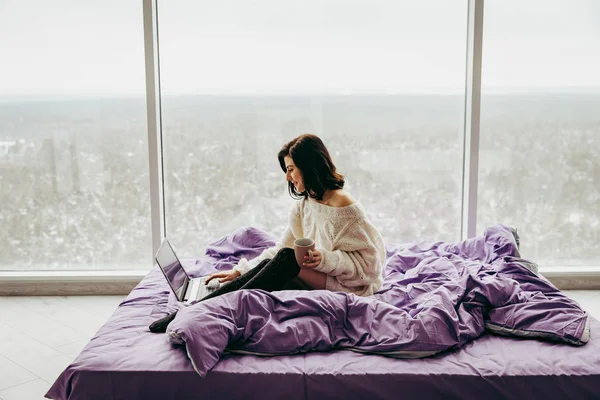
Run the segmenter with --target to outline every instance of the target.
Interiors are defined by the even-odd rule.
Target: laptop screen
[[[165,238],[156,254],[155,258],[157,263],[162,270],[167,280],[178,299],[181,301],[185,293],[183,293],[187,285],[188,277],[169,242]]]

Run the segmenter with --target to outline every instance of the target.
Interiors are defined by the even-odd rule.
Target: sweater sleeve
[[[238,271],[242,274],[244,274],[257,266],[262,261],[266,259],[273,259],[279,250],[285,247],[293,248],[296,239],[293,228],[301,224],[300,216],[297,203],[292,208],[289,214],[288,221],[288,225],[286,228],[279,241],[276,242],[275,246],[266,249],[258,256],[250,260],[243,257],[233,269]]]
[[[357,285],[363,284],[367,284],[377,278],[381,273],[381,269],[384,262],[385,252],[382,240],[375,229],[370,229],[370,225],[365,221],[356,220],[347,224],[345,228],[338,237],[332,251],[328,251],[323,249],[319,249],[322,255],[322,259],[320,264],[315,269],[328,275],[337,278],[338,281],[344,281],[353,282]]]

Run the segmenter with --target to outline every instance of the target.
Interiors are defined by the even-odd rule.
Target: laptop
[[[220,287],[219,279],[212,279],[207,286],[205,282],[208,276],[194,278],[190,278],[184,269],[172,246],[169,241],[165,238],[162,242],[155,256],[155,260],[165,277],[171,289],[179,301],[185,303],[189,303],[203,298]]]

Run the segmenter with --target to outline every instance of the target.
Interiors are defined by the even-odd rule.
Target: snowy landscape
[[[282,145],[300,133],[311,132],[322,137],[347,184],[346,188],[363,206],[388,243],[460,240],[460,226],[464,97],[459,95],[393,95],[387,96],[318,96],[260,97],[176,96],[163,98],[163,120],[167,234],[183,257],[201,256],[207,244],[241,226],[256,226],[277,236],[283,231],[292,201],[276,156]],[[152,265],[148,164],[145,98],[50,100],[3,99],[0,103],[0,178],[2,207],[0,211],[0,270],[67,269],[147,269]],[[477,231],[480,235],[486,226],[499,222],[518,227],[524,256],[546,266],[599,265],[600,254],[600,94],[586,93],[484,95],[482,101],[478,215]]]

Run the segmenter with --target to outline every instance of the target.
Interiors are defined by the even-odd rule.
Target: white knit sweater
[[[371,295],[382,286],[382,271],[386,256],[384,243],[380,233],[368,220],[362,206],[358,202],[344,207],[334,207],[322,204],[310,199],[296,201],[290,212],[288,225],[280,240],[274,247],[266,249],[258,256],[250,261],[242,259],[234,269],[243,274],[253,268],[266,258],[273,258],[282,247],[294,248],[293,242],[299,238],[310,238],[315,240],[315,245],[322,255],[321,263],[314,269],[327,274],[326,289],[334,291],[342,291],[363,296]]]

